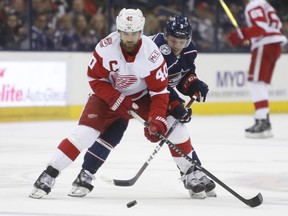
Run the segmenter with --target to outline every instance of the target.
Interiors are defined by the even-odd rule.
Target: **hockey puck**
[[[130,208],[137,204],[137,202],[138,201],[134,200],[128,203],[127,204],[127,208]]]

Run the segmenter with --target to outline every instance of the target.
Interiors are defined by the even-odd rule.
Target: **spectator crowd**
[[[227,37],[234,28],[230,21],[219,4],[218,0],[159,0],[155,1],[151,0],[117,0],[119,1],[103,0],[0,0],[0,50],[30,50],[53,51],[86,51],[91,52],[97,43],[108,34],[115,30],[115,25],[114,20],[120,9],[126,6],[135,8],[139,8],[144,12],[146,19],[144,34],[149,35],[155,34],[162,31],[167,18],[171,15],[178,15],[183,14],[189,17],[193,28],[193,40],[196,42],[198,50],[204,52],[243,52],[248,51],[249,47],[242,47],[232,48],[228,42]],[[268,0],[274,6],[281,18],[283,23],[283,32],[288,36],[288,0]],[[240,26],[245,25],[243,14],[244,6],[242,1],[225,0],[228,6]]]
[[[68,1],[64,0],[6,0],[0,0],[0,49],[5,50],[40,50],[79,51],[89,51],[93,50],[97,42],[106,35],[107,31],[106,29],[107,25],[106,19],[101,11],[93,1],[89,0],[72,0]]]

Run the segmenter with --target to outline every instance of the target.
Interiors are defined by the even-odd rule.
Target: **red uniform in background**
[[[241,29],[244,38],[240,38],[236,31],[231,33],[232,34],[228,37],[233,46],[245,44],[243,43],[249,39],[251,48],[251,60],[248,75],[248,80],[249,90],[254,104],[255,112],[254,116],[255,118],[255,124],[251,127],[245,130],[247,137],[256,138],[261,138],[272,137],[271,126],[269,118],[269,104],[268,85],[270,84],[275,66],[277,61],[281,55],[283,46],[287,43],[287,39],[281,32],[282,25],[281,21],[277,15],[275,9],[265,0],[243,0],[246,4],[245,11],[245,15],[247,27]]]

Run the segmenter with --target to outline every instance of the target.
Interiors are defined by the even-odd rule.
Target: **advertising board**
[[[3,62],[0,62],[0,107],[16,107],[39,106],[63,106],[67,105],[67,87],[66,89],[67,81],[67,71],[65,62],[56,62],[22,61],[7,61]]]

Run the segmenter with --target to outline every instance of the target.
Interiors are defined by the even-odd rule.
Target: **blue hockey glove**
[[[201,101],[205,102],[207,94],[209,90],[209,89],[208,85],[204,82],[198,79],[199,78],[195,75],[197,74],[188,74],[190,75],[186,76],[182,82],[181,88],[182,86],[182,91],[180,91],[186,95],[188,95],[191,97],[196,94],[199,94],[196,101],[200,102]]]
[[[181,103],[180,105],[176,106],[171,113],[171,115],[175,118],[179,120],[179,122],[183,123],[187,123],[190,122],[192,113],[192,109],[191,108],[185,109]]]

